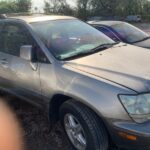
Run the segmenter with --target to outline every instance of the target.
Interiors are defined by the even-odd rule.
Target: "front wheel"
[[[68,137],[70,142],[71,142],[75,149],[80,150],[107,150],[108,148],[108,138],[107,133],[103,124],[97,116],[88,108],[78,102],[68,101],[61,106],[60,111],[60,116],[62,124],[66,133]]]

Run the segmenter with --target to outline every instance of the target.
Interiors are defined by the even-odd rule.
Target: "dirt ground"
[[[72,146],[70,144],[67,139],[63,130],[60,123],[58,122],[55,126],[55,127],[51,129],[50,126],[49,121],[47,117],[47,114],[42,110],[38,109],[38,108],[24,102],[19,99],[12,97],[3,95],[2,98],[3,96],[4,101],[6,101],[16,115],[19,122],[23,130],[23,135],[25,146],[25,150],[73,150]]]

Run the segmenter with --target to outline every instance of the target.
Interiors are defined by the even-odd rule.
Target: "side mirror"
[[[32,61],[32,45],[23,45],[25,46],[21,46],[20,51],[20,57],[25,60],[30,61]]]

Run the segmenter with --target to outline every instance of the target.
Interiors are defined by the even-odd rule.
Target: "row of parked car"
[[[54,124],[60,120],[68,138],[73,147],[78,150],[106,150],[113,145],[123,148],[148,150],[150,146],[150,55],[149,35],[127,23],[121,22],[93,22],[89,24],[83,22],[73,17],[63,16],[30,16],[8,17],[2,15],[0,21],[0,88],[4,91],[19,97],[24,100],[41,108],[47,111],[47,114],[50,119],[50,124]]]
[[[130,15],[126,17],[127,18],[116,16],[110,16],[104,17],[100,16],[96,16],[89,18],[88,17],[88,21],[93,21],[94,20],[98,21],[109,20],[115,20],[116,22],[116,20],[120,21],[133,22],[141,22],[142,20],[142,19],[141,15]]]

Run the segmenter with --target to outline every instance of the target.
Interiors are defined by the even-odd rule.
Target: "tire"
[[[95,113],[85,106],[84,105],[77,102],[74,102],[73,100],[63,103],[60,109],[60,119],[68,138],[71,143],[74,147],[75,149],[80,150],[107,150],[109,146],[109,142],[107,133],[103,123],[97,116]],[[73,143],[69,135],[74,135],[73,131],[69,131],[72,130],[69,128],[68,130],[68,126],[66,122],[66,118],[70,118],[69,117],[74,119],[74,125],[75,123],[77,124],[76,127],[79,123],[81,126],[83,131],[81,132],[82,136],[82,140],[83,139],[85,138],[86,144],[86,146],[81,148],[82,147],[77,147],[77,144],[73,144]],[[70,134],[67,133],[69,132]]]

